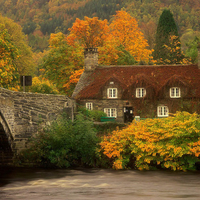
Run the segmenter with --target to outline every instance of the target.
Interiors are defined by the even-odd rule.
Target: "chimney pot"
[[[85,48],[84,53],[84,67],[85,71],[93,71],[96,67],[97,65],[98,67],[98,49],[96,48]]]

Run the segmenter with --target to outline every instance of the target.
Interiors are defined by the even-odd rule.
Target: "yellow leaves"
[[[122,165],[122,161],[120,160],[116,160],[113,164],[113,169],[115,169],[120,170],[118,169],[123,169]]]
[[[111,33],[115,41],[118,45],[117,46],[121,45],[120,44],[124,46],[127,51],[129,51],[136,61],[140,61],[142,60],[148,62],[151,54],[152,54],[152,50],[148,50],[148,44],[146,39],[145,41],[143,34],[139,29],[138,24],[135,18],[131,17],[126,11],[117,11],[116,16],[115,14],[114,19],[111,23],[109,27],[111,31]]]
[[[195,161],[186,160],[191,158],[191,159],[195,160],[195,158],[200,156],[200,122],[199,117],[196,113],[192,114],[185,112],[177,112],[177,113],[168,118],[148,120],[144,120],[136,123],[134,122],[122,130],[113,131],[112,135],[104,136],[104,138],[100,145],[102,150],[104,154],[110,158],[114,159],[113,168],[121,167],[118,160],[122,163],[123,168],[126,167],[123,163],[125,162],[124,157],[127,155],[133,156],[135,161],[135,166],[140,170],[148,169],[153,163],[161,166],[165,168],[169,168],[173,170],[184,170],[192,168],[194,164],[190,164]],[[183,167],[183,163],[186,165]]]
[[[156,61],[160,64],[192,64],[191,59],[185,57],[184,53],[181,50],[180,44],[181,44],[179,40],[178,41],[178,36],[172,35],[171,35],[169,39],[169,45],[165,44],[163,46],[166,51],[167,49],[166,54],[169,57],[164,59],[160,58]]]
[[[50,46],[48,47],[53,48],[58,48],[61,43],[62,43],[65,38],[65,35],[63,33],[59,32],[60,33],[53,34],[53,32],[50,36],[49,43]]]
[[[64,83],[63,87],[66,88],[66,90],[68,90],[72,84],[77,84],[82,73],[83,73],[84,69],[81,69],[77,70],[71,73],[73,74],[69,77],[69,81],[65,84]]]

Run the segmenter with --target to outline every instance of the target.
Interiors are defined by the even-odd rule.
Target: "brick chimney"
[[[200,42],[199,42],[197,47],[198,51],[198,67],[200,70]]]
[[[98,67],[98,49],[96,48],[85,48],[84,55],[84,67],[85,71],[93,71],[96,67],[97,65]]]

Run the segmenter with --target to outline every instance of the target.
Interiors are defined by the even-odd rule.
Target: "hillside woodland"
[[[29,43],[32,47],[34,51],[42,51],[48,47],[48,38],[51,33],[61,32],[65,34],[69,32],[68,30],[75,21],[76,18],[82,19],[86,16],[91,17],[97,17],[102,20],[106,19],[109,21],[117,10],[125,9],[132,16],[138,21],[140,27],[143,32],[145,37],[148,41],[150,48],[154,48],[155,37],[155,33],[159,18],[164,8],[170,9],[173,14],[182,42],[183,49],[190,38],[191,40],[197,35],[199,35],[200,25],[200,0],[125,0],[127,1],[119,0],[46,0],[0,0],[0,11],[2,15],[12,19],[21,25],[24,33],[28,35],[29,39]]]
[[[195,63],[197,55],[197,44],[200,40],[200,0],[129,0],[125,1],[121,0],[34,0],[0,0],[0,24],[1,28],[0,47],[2,51],[1,65],[3,72],[1,75],[3,81],[0,86],[12,89],[14,85],[17,91],[19,87],[19,75],[31,75],[34,77],[33,82],[33,87],[27,89],[31,92],[54,93],[63,93],[70,96],[83,70],[83,47],[99,47],[99,64],[103,64],[110,65],[115,64],[119,65],[128,64],[182,64]],[[170,35],[171,42],[165,43],[165,47],[169,52],[173,52],[169,58],[161,58],[162,62],[157,59],[154,54],[154,60],[152,54],[157,51],[156,43],[161,43],[156,40],[159,24],[160,18],[165,10],[170,13],[171,19],[167,20],[174,23],[173,25],[176,30],[176,34]],[[175,50],[179,47],[179,53]],[[181,50],[183,50],[185,55],[183,55]],[[161,23],[165,26],[167,23]]]

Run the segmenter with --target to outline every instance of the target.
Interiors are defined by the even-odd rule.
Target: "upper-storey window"
[[[117,88],[108,88],[107,93],[108,98],[117,98]]]
[[[146,89],[144,88],[136,88],[136,98],[141,98],[146,96]]]
[[[93,110],[93,103],[89,102],[87,103],[86,104],[86,109],[91,110]]]
[[[174,87],[170,88],[170,97],[173,98],[180,98],[181,96],[181,92],[179,87]]]

